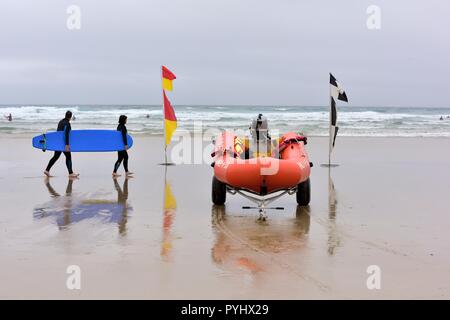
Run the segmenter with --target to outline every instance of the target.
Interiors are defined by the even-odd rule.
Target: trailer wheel
[[[214,176],[213,175],[212,182],[212,202],[216,205],[222,205],[225,203],[226,199],[226,184],[220,181]]]
[[[310,179],[308,178],[309,179],[305,181],[299,184],[298,184],[296,196],[297,204],[301,206],[305,206],[309,205],[310,201]]]

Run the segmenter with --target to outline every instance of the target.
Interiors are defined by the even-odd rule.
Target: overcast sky
[[[285,0],[107,0],[1,0],[0,5],[0,104],[157,104],[161,102],[160,65],[167,65],[177,76],[171,98],[174,104],[255,105],[326,105],[328,101],[328,72],[332,72],[347,92],[351,106],[421,106],[450,107],[450,2],[446,0],[370,0],[315,1]],[[81,30],[69,30],[66,25],[68,5],[77,4],[81,10]],[[369,16],[366,12],[369,5],[378,5],[381,10],[381,30],[368,30],[366,23]]]

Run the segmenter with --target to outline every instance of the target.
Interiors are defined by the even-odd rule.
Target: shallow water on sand
[[[307,147],[314,165],[312,172],[312,202],[308,208],[296,207],[294,196],[285,196],[273,204],[285,208],[281,211],[269,211],[267,222],[257,221],[257,213],[252,210],[242,210],[242,206],[251,204],[241,197],[228,195],[226,207],[212,206],[210,199],[211,168],[207,165],[178,165],[165,168],[156,164],[161,161],[160,138],[138,138],[134,148],[130,150],[130,168],[137,173],[135,178],[113,180],[110,175],[115,159],[115,154],[74,154],[74,168],[81,173],[80,179],[68,180],[62,159],[54,168],[55,178],[45,179],[40,174],[51,154],[33,150],[28,139],[0,139],[7,152],[0,155],[0,258],[2,265],[0,273],[0,298],[308,298],[449,298],[450,245],[447,197],[450,191],[449,153],[450,139],[393,139],[341,138],[334,157],[341,164],[330,171],[318,165],[326,159],[327,139],[311,138]],[[381,290],[367,290],[367,267],[371,265],[378,265],[382,270]],[[67,290],[68,265],[78,265],[81,269],[81,290]]]

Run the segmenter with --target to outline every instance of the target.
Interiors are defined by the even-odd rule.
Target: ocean
[[[19,134],[32,135],[55,130],[58,121],[63,118],[66,110],[71,110],[76,117],[72,125],[73,129],[116,129],[118,117],[122,114],[128,115],[128,129],[132,134],[147,135],[158,135],[163,134],[162,106],[139,105],[2,105],[0,109],[0,136],[5,135]],[[329,107],[287,106],[211,106],[181,105],[174,107],[178,121],[178,128],[182,129],[191,130],[201,122],[202,129],[247,129],[253,117],[261,113],[268,117],[270,129],[277,129],[281,132],[293,131],[301,132],[309,136],[328,136]],[[338,106],[338,123],[340,136],[421,137],[450,137],[450,108],[365,107],[356,107]],[[4,116],[12,113],[13,121],[9,122]],[[442,115],[445,120],[439,120]]]

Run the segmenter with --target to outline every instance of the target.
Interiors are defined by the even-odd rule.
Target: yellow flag
[[[171,80],[164,78],[162,80],[162,85],[164,90],[172,91],[173,89],[173,87],[172,80]]]

